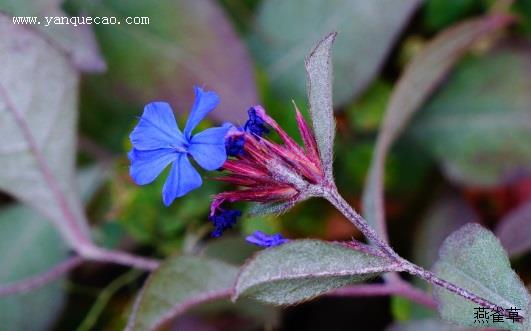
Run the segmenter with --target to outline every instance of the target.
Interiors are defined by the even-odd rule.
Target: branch
[[[343,198],[333,186],[322,187],[323,191],[323,197],[336,207],[343,215],[363,233],[366,238],[373,242],[376,247],[390,259],[398,263],[403,268],[402,270],[418,277],[434,285],[441,287],[481,306],[495,311],[499,311],[503,316],[510,317],[509,312],[504,308],[497,305],[490,301],[478,296],[473,293],[450,282],[441,279],[431,272],[424,269],[401,257],[384,241],[377,234],[368,224],[363,217],[356,212]],[[389,284],[397,284],[396,280]]]
[[[98,262],[116,263],[120,265],[127,266],[150,271],[157,269],[160,264],[159,260],[135,255],[120,251],[107,249],[93,245],[83,245],[81,248],[81,255],[87,260]]]
[[[47,284],[59,278],[63,275],[69,272],[84,262],[83,258],[79,256],[74,256],[55,266],[43,273],[29,278],[11,283],[0,285],[0,297],[20,293],[24,293]]]

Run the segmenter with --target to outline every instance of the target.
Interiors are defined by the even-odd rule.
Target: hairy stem
[[[159,260],[138,256],[120,251],[106,249],[98,246],[88,245],[90,246],[82,246],[81,255],[86,259],[92,261],[113,263],[145,270],[150,271],[157,269],[160,264]]]
[[[74,256],[62,262],[43,273],[32,277],[11,283],[0,285],[0,297],[3,296],[19,293],[24,293],[47,284],[59,278],[83,263],[83,258],[78,256]]]
[[[371,226],[364,220],[362,216],[357,213],[343,197],[339,194],[335,188],[325,188],[323,191],[323,197],[329,201],[333,205],[357,228],[363,233],[368,240],[369,240],[387,256],[397,261],[400,258],[394,250],[385,242],[381,239]]]
[[[473,293],[454,284],[440,278],[431,272],[420,267],[401,257],[385,242],[377,234],[359,214],[352,208],[348,202],[344,200],[335,187],[328,186],[323,188],[323,197],[336,207],[340,212],[364,234],[367,239],[374,243],[375,246],[391,260],[398,263],[404,271],[423,279],[432,284],[441,287],[481,306],[498,312],[509,318],[509,313],[503,308]],[[391,285],[399,283],[395,281]]]

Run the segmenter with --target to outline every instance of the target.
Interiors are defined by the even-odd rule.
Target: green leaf
[[[431,94],[455,64],[470,48],[478,40],[507,25],[509,21],[506,16],[493,15],[467,21],[443,31],[430,42],[413,59],[405,69],[390,98],[377,140],[377,144],[368,174],[363,196],[363,210],[365,218],[381,236],[385,236],[383,196],[383,180],[384,166],[387,154],[392,145],[406,126],[414,114]]]
[[[0,162],[2,169],[0,176],[0,189],[27,203],[49,219],[59,228],[64,238],[75,248],[80,236],[88,237],[89,232],[82,205],[73,181],[75,168],[77,90],[79,75],[60,51],[54,48],[37,33],[20,25],[13,24],[10,17],[0,14],[0,94],[0,134],[2,141],[0,148]]]
[[[527,69],[531,64],[529,48],[513,46],[495,49],[488,54],[469,58],[460,65],[445,85],[433,98],[412,124],[411,135],[435,158],[439,161],[446,176],[454,182],[463,185],[494,187],[511,181],[520,174],[531,170],[531,95],[527,92],[531,82]]]
[[[415,236],[413,252],[413,260],[416,264],[429,269],[438,258],[438,249],[442,244],[446,237],[466,224],[472,221],[479,221],[479,216],[469,204],[455,192],[451,191],[447,191],[438,196],[434,202],[429,207]]]
[[[236,237],[224,236],[221,238],[210,240],[206,243],[202,250],[202,255],[222,261],[234,265],[239,266],[243,264],[247,258],[248,258],[260,248],[247,242],[241,237]]]
[[[210,259],[190,256],[177,256],[167,260],[150,276],[138,297],[131,317],[128,324],[127,330],[131,331],[150,330],[155,330],[164,323],[194,306],[201,303],[229,297],[231,289],[238,271],[236,267],[222,262]]]
[[[39,215],[26,207],[21,205],[3,209],[0,215],[0,258],[2,265],[0,269],[0,283],[3,284],[20,280],[46,271],[51,267],[65,260],[67,256],[68,249],[55,229]],[[3,331],[34,330],[47,330],[52,326],[55,319],[61,311],[65,300],[65,296],[63,291],[64,279],[61,279],[27,293],[12,295],[0,298],[0,322]]]
[[[320,155],[325,171],[326,176],[331,180],[333,177],[333,149],[335,133],[335,121],[333,112],[332,95],[332,75],[331,50],[333,44],[336,37],[337,33],[331,33],[319,42],[307,58],[305,64],[307,74],[308,96],[310,111],[314,132],[317,142]]]
[[[115,16],[122,20],[122,25],[97,25],[95,30],[103,52],[109,64],[108,74],[91,82],[93,88],[101,93],[103,86],[108,86],[109,93],[103,95],[112,100],[116,96],[115,89],[123,91],[122,98],[139,103],[160,99],[169,101],[177,112],[188,112],[193,102],[193,85],[204,85],[207,89],[216,91],[220,95],[221,101],[219,106],[211,115],[224,121],[241,122],[246,116],[245,110],[258,101],[254,76],[254,71],[247,51],[225,14],[216,1],[210,0],[179,1],[171,0],[160,0],[154,4],[150,1],[134,1],[109,0],[107,1],[74,1],[81,11],[85,11],[94,16]],[[149,25],[128,25],[124,23],[127,17],[150,17]]]
[[[531,250],[531,201],[529,201],[518,207],[505,216],[500,222],[495,232],[501,243],[510,256],[517,256],[525,253]]]
[[[396,266],[384,258],[372,255],[339,245],[316,240],[297,240],[275,247],[263,250],[243,266],[236,282],[233,300],[243,297],[250,297],[268,303],[279,305],[292,304],[315,297],[330,290],[368,279],[384,272],[396,270]]]
[[[18,281],[45,272],[51,267],[65,260],[68,254],[68,248],[52,225],[31,209],[22,205],[18,205],[2,209],[0,213],[0,260],[2,264],[0,271],[0,284]],[[0,298],[0,323],[3,331],[36,330],[49,330],[55,319],[60,313],[65,301],[64,277],[27,293],[11,295]],[[77,178],[79,187],[84,200],[88,201],[102,182],[104,172],[98,167],[90,167],[79,172]]]
[[[439,252],[439,259],[434,267],[434,272],[440,277],[465,289],[506,309],[511,308],[521,309],[518,314],[525,317],[529,302],[527,290],[511,267],[508,258],[499,241],[492,233],[479,225],[471,223],[464,226],[446,239]],[[434,294],[439,304],[439,312],[444,319],[464,326],[475,327],[479,326],[474,321],[474,315],[477,305],[440,287],[434,287]],[[514,330],[522,330],[522,325],[505,319],[503,323],[491,322],[480,325],[484,327],[493,327]]]
[[[397,37],[413,12],[422,0],[374,0],[370,1],[360,0],[264,0],[258,10],[255,32],[250,39],[251,48],[259,62],[264,67],[276,91],[287,99],[304,97],[306,89],[302,59],[315,42],[331,31],[341,31],[334,53],[333,60],[336,69],[334,75],[334,99],[336,105],[344,104],[364,90],[377,73]]]
[[[57,47],[66,53],[68,58],[77,69],[88,72],[100,72],[106,70],[106,64],[100,53],[91,25],[83,24],[76,24],[77,17],[72,18],[67,15],[61,9],[61,0],[17,1],[19,0],[0,0],[0,10],[13,16],[33,16],[37,17],[40,23],[26,26],[36,29],[48,40]],[[51,18],[57,18],[61,20],[68,18],[70,24],[54,24],[53,21],[47,21],[46,17]]]

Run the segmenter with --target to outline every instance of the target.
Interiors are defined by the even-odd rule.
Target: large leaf
[[[100,54],[91,25],[83,24],[75,24],[77,17],[70,18],[60,9],[62,0],[17,1],[19,0],[0,0],[0,10],[17,17],[20,16],[26,17],[31,16],[37,17],[39,24],[33,24],[30,26],[41,31],[43,36],[67,54],[68,57],[77,68],[83,71],[103,71],[106,67],[105,61]],[[70,24],[58,24],[51,19],[57,17],[60,19],[68,18]]]
[[[60,51],[54,48],[36,33],[31,30],[12,23],[11,18],[0,14],[0,94],[0,134],[2,141],[0,148],[0,161],[2,168],[0,175],[0,189],[5,191],[35,208],[53,222],[60,230],[64,238],[75,248],[81,237],[88,238],[88,228],[81,203],[74,184],[77,91],[79,75]]]
[[[446,237],[466,224],[470,222],[478,221],[479,217],[473,208],[462,198],[456,192],[448,191],[439,196],[435,201],[428,209],[416,234],[414,242],[413,256],[413,261],[419,265],[426,268],[431,267],[438,257],[438,250]]]
[[[383,175],[385,160],[389,149],[408,123],[413,115],[431,94],[454,65],[470,48],[473,44],[483,37],[502,27],[506,26],[510,19],[504,16],[487,16],[482,18],[471,20],[450,28],[442,32],[429,43],[413,59],[405,69],[391,96],[377,140],[377,145],[372,160],[363,195],[363,211],[365,217],[381,236],[386,237],[383,197]]]
[[[448,178],[459,184],[491,187],[506,183],[520,175],[531,172],[531,96],[527,88],[531,85],[531,54],[528,47],[503,47],[495,50],[486,55],[469,58],[459,66],[449,80],[419,115],[412,124],[411,133],[441,164],[444,172]]]
[[[336,105],[344,103],[361,92],[370,82],[376,74],[398,35],[421,0],[374,0],[370,1],[360,0],[294,0],[290,1],[276,0],[264,0],[259,8],[255,32],[251,39],[251,47],[256,57],[264,67],[275,88],[288,98],[303,98],[306,90],[304,75],[303,58],[318,39],[332,31],[341,31],[334,52],[333,60],[335,67],[334,98]]]
[[[504,247],[510,255],[521,255],[531,250],[531,201],[530,201],[520,206],[511,212],[501,220],[499,225],[496,230],[496,234]]]
[[[0,275],[0,284],[17,281],[43,272],[67,258],[68,249],[55,229],[40,216],[30,209],[23,206],[16,206],[2,210],[0,214],[0,258],[1,262]],[[29,330],[48,330],[61,310],[65,297],[62,287],[65,280],[61,279],[27,293],[14,295],[0,298],[0,322],[2,330],[8,331]]]
[[[18,205],[1,210],[0,215],[0,284],[15,282],[45,272],[51,267],[65,260],[68,254],[68,248],[52,225],[28,207]],[[55,319],[60,312],[65,300],[64,283],[64,278],[59,279],[40,288],[34,289],[27,293],[12,295],[0,298],[0,323],[3,331],[34,330],[48,330]],[[102,182],[104,172],[99,167],[92,167],[81,171],[77,178],[81,193],[85,201],[89,200],[96,189]]]
[[[238,271],[236,267],[222,262],[210,259],[190,256],[177,256],[167,260],[150,276],[136,301],[127,329],[131,331],[150,330],[155,330],[163,324],[193,306],[201,303],[229,297],[231,289]]]
[[[519,314],[524,317],[528,308],[529,298],[527,291],[515,272],[511,268],[510,263],[506,254],[497,238],[489,231],[477,224],[472,223],[466,225],[448,237],[443,244],[439,253],[439,259],[434,267],[434,272],[440,277],[498,305],[505,309],[514,308],[520,309]],[[439,312],[444,319],[464,326],[477,327],[478,323],[474,323],[475,309],[479,306],[440,287],[434,287],[434,293],[439,305]],[[522,324],[515,323],[505,318],[503,323],[495,322],[491,322],[480,325],[513,330],[522,330]]]
[[[178,111],[187,112],[193,101],[193,84],[202,85],[217,92],[221,98],[220,106],[211,114],[219,119],[238,122],[244,119],[246,108],[258,102],[257,97],[253,69],[246,49],[217,2],[212,0],[161,0],[156,2],[111,0],[112,1],[77,1],[79,7],[94,16],[115,16],[125,22],[126,17],[150,17],[150,24],[140,25],[101,25],[96,27],[96,34],[109,64],[109,74],[94,82],[100,86],[104,84],[115,90],[121,91],[120,96],[126,99],[144,103],[157,99],[168,100]],[[115,98],[114,92],[108,97]]]
[[[335,121],[333,113],[332,94],[332,74],[331,49],[337,34],[331,33],[318,43],[315,48],[306,59],[305,64],[307,75],[308,97],[313,127],[319,150],[320,156],[327,176],[331,181],[333,177],[332,171],[333,167],[333,149],[335,133]]]
[[[315,297],[330,290],[358,282],[388,271],[396,270],[396,266],[383,257],[370,255],[338,244],[334,244],[316,240],[298,240],[276,247],[267,249],[259,253],[242,267],[236,283],[233,300],[243,296],[278,305],[292,304]]]

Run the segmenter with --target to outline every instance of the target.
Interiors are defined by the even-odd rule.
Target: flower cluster
[[[250,201],[262,203],[283,203],[292,204],[306,198],[308,185],[321,183],[324,179],[324,173],[319,156],[315,139],[299,110],[296,110],[297,123],[304,143],[304,147],[299,146],[265,111],[261,106],[254,106],[248,110],[249,119],[243,128],[233,128],[228,131],[226,139],[226,149],[231,152],[227,161],[222,165],[225,175],[215,178],[220,181],[231,183],[239,187],[238,190],[219,193],[214,197],[211,207],[211,217],[228,211],[221,206],[226,202]],[[268,125],[282,138],[283,144],[278,144],[266,138],[262,134],[269,132]]]
[[[284,203],[289,206],[309,196],[309,187],[315,184],[321,184],[324,179],[324,174],[315,139],[300,111],[296,108],[296,118],[304,146],[299,146],[265,111],[261,106],[251,107],[248,111],[249,118],[243,127],[237,127],[229,123],[194,134],[192,132],[199,122],[218,105],[219,97],[213,92],[206,92],[195,86],[195,101],[183,132],[179,130],[170,106],[164,102],[152,102],[146,106],[138,124],[130,135],[133,148],[128,154],[131,162],[130,174],[136,184],[143,185],[150,183],[168,166],[173,165],[163,188],[163,202],[167,207],[176,199],[199,187],[203,183],[200,175],[190,162],[189,155],[205,170],[222,170],[224,175],[214,179],[236,185],[237,190],[220,193],[214,196],[211,206],[209,219],[214,226],[213,237],[218,237],[226,230],[235,225],[242,212],[232,209],[226,209],[223,205],[227,202],[249,201],[263,203]],[[259,231],[246,238],[250,243],[265,247],[275,246],[288,241],[280,235],[268,235]],[[263,136],[271,132],[272,128],[282,140],[281,145]]]

